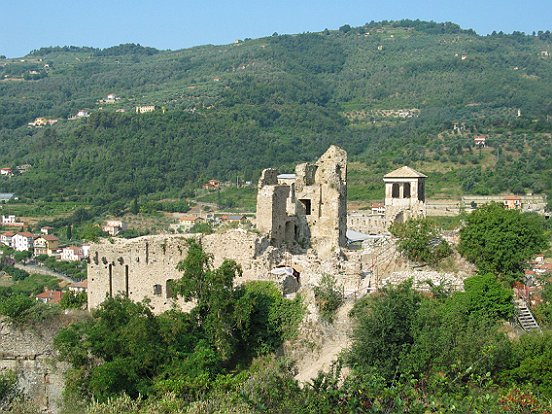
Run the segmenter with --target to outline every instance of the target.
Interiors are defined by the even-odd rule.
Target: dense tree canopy
[[[481,271],[490,272],[508,277],[518,276],[522,273],[527,260],[533,255],[548,247],[548,239],[545,233],[544,219],[536,214],[524,213],[518,210],[509,210],[496,203],[490,203],[479,208],[466,218],[466,225],[460,232],[459,251],[469,260],[476,264]]]

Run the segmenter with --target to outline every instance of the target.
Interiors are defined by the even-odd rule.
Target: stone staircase
[[[535,319],[527,305],[525,301],[521,299],[516,299],[515,304],[517,311],[517,318],[522,328],[526,331],[537,330],[541,329]]]

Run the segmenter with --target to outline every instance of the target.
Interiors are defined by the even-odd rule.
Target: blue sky
[[[552,0],[381,0],[377,1],[369,0],[272,0],[195,1],[179,0],[90,0],[86,2],[71,0],[0,0],[0,55],[11,57],[23,56],[31,50],[46,46],[74,45],[79,46],[107,47],[125,43],[137,43],[162,49],[178,49],[207,44],[227,44],[237,39],[262,37],[277,32],[281,34],[336,29],[345,23],[356,27],[372,20],[396,20],[404,18],[454,22],[483,34],[501,30],[508,33],[516,30],[528,33],[540,30],[552,30]]]

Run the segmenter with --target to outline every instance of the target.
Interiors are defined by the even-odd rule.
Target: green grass
[[[218,205],[220,209],[231,212],[234,211],[254,212],[256,209],[256,187],[249,187],[239,188],[231,187],[216,191],[197,197],[195,201],[210,203],[214,203]]]

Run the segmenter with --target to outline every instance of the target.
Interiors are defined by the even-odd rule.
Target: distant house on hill
[[[46,291],[35,296],[36,300],[45,303],[59,304],[63,295],[64,294],[60,291],[54,290],[46,290]]]
[[[1,243],[9,247],[12,247],[12,240],[15,233],[11,232],[5,232],[0,235],[0,243]]]
[[[182,230],[186,231],[192,228],[195,224],[200,223],[204,221],[203,218],[194,216],[188,216],[180,218],[179,222],[179,226]]]
[[[474,144],[479,147],[485,147],[486,145],[486,141],[487,135],[478,135],[474,137]]]
[[[220,181],[213,179],[212,179],[207,182],[208,183],[203,184],[202,188],[204,189],[211,190],[218,190],[220,187]]]
[[[103,231],[111,235],[111,236],[115,236],[121,232],[127,230],[127,224],[125,223],[121,220],[108,220],[102,228]]]
[[[11,176],[15,173],[13,173],[13,169],[8,167],[2,167],[4,168],[0,168],[0,175],[7,176]]]
[[[504,197],[503,203],[506,209],[511,210],[521,210],[522,208],[522,199],[520,196],[516,195],[508,195]]]
[[[53,256],[56,252],[59,247],[59,239],[55,236],[50,234],[48,235],[44,235],[37,237],[34,241],[34,256],[44,255]]]
[[[154,105],[147,105],[143,106],[137,106],[136,109],[135,109],[138,114],[154,112],[156,108]]]
[[[87,292],[88,286],[88,282],[86,279],[81,281],[68,285],[68,289],[71,293],[72,292],[78,293]]]
[[[81,260],[86,257],[85,253],[85,249],[82,248],[84,247],[78,246],[68,246],[64,248],[63,248],[61,252],[60,260],[63,261],[72,262],[76,262]]]
[[[15,198],[15,194],[11,193],[0,193],[0,202],[5,202],[9,201],[13,199],[17,199]]]
[[[13,236],[12,241],[12,247],[17,251],[27,251],[33,249],[34,243],[34,234],[27,232],[19,232]]]

